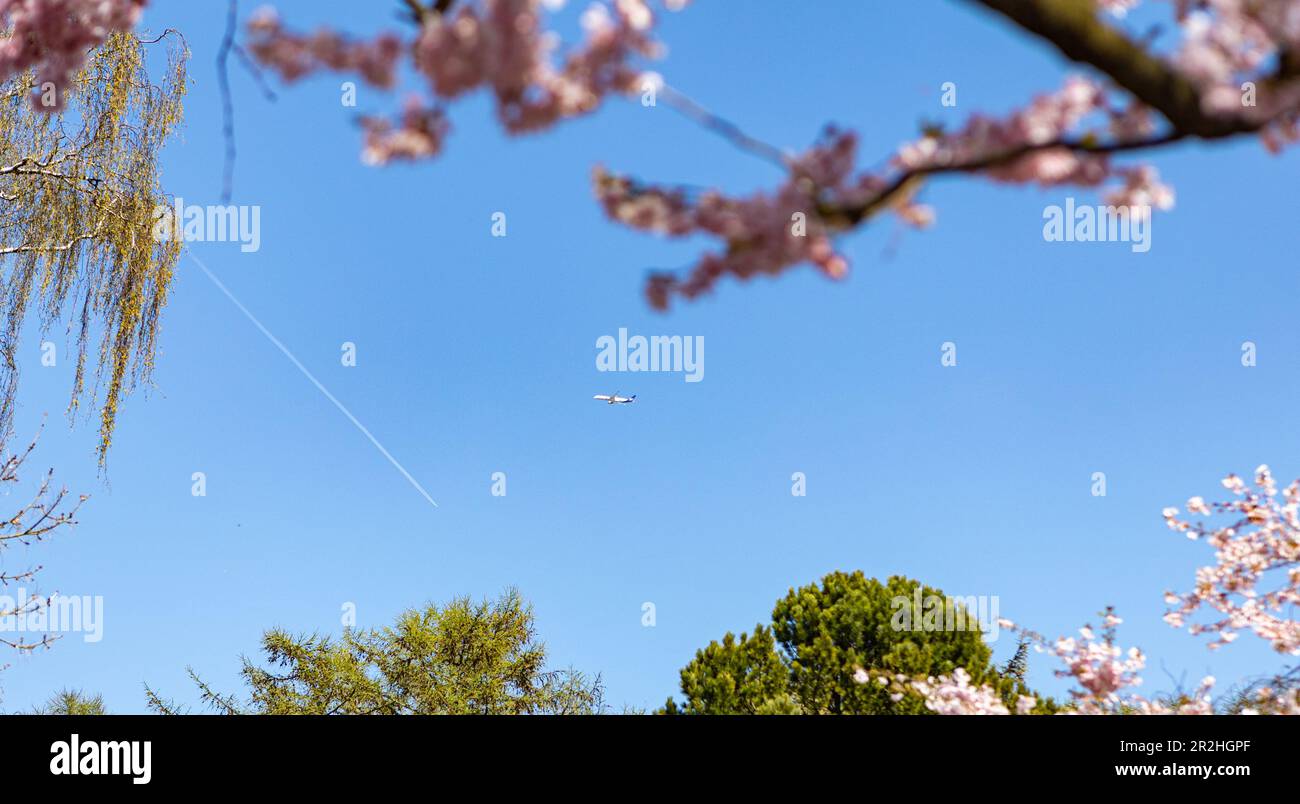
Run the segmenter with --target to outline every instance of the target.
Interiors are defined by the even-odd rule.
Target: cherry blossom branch
[[[1217,515],[1232,515],[1234,520],[1216,527],[1204,522],[1180,518],[1178,509],[1171,507],[1163,512],[1168,526],[1194,540],[1204,540],[1215,549],[1216,564],[1198,569],[1194,590],[1184,594],[1166,593],[1166,602],[1173,607],[1164,617],[1171,626],[1188,628],[1191,634],[1209,633],[1216,637],[1208,646],[1214,649],[1233,642],[1244,629],[1266,640],[1280,653],[1300,656],[1300,623],[1289,616],[1300,603],[1300,479],[1292,483],[1280,492],[1267,465],[1256,468],[1253,488],[1231,473],[1221,482],[1237,499],[1209,504],[1201,496],[1189,498],[1186,505],[1187,513],[1205,518]],[[1222,616],[1207,623],[1188,621],[1201,610],[1215,611]],[[1266,588],[1264,580],[1284,576]]]
[[[779,274],[798,264],[811,264],[833,279],[847,275],[848,263],[833,240],[888,210],[913,227],[929,226],[935,213],[916,201],[927,179],[944,175],[977,175],[997,182],[1094,188],[1114,179],[1106,200],[1124,209],[1173,206],[1173,193],[1149,166],[1115,166],[1111,157],[1143,153],[1190,139],[1213,140],[1258,133],[1271,150],[1300,138],[1300,37],[1294,32],[1298,0],[1253,5],[1226,0],[1174,4],[1184,39],[1168,59],[1098,15],[1100,10],[1120,15],[1139,0],[965,0],[1004,19],[1106,77],[1108,84],[1077,77],[1001,120],[976,114],[958,131],[929,130],[893,155],[883,173],[855,172],[856,136],[833,130],[806,152],[795,155],[763,142],[632,64],[637,57],[655,58],[661,49],[651,36],[659,6],[679,11],[689,0],[607,0],[593,4],[582,17],[586,39],[557,61],[551,57],[558,37],[544,28],[541,0],[464,0],[460,3],[404,1],[417,32],[357,40],[324,28],[308,36],[288,32],[271,11],[259,11],[248,23],[252,56],[290,82],[319,69],[353,72],[380,89],[397,85],[397,62],[408,55],[415,72],[427,79],[433,103],[409,96],[396,120],[366,116],[364,160],[374,164],[429,158],[441,153],[450,125],[446,106],[473,89],[486,88],[496,100],[498,118],[511,135],[536,131],[594,111],[606,96],[635,96],[652,80],[668,106],[743,150],[783,168],[785,183],[770,191],[735,199],[713,189],[700,194],[668,186],[658,187],[597,168],[594,183],[599,202],[616,222],[673,238],[704,232],[722,244],[682,274],[653,273],[645,289],[651,305],[664,310],[673,298],[694,298],[711,290],[721,278]],[[1119,90],[1128,100],[1122,108],[1110,104],[1106,94]]]
[[[1062,150],[1094,156],[1109,155],[1152,150],[1183,141],[1189,136],[1181,132],[1170,133],[1150,138],[1100,144],[1090,139],[1057,139],[1042,143],[1025,144],[1003,151],[956,163],[923,165],[900,173],[878,194],[858,204],[847,206],[821,205],[817,210],[827,221],[847,229],[856,226],[892,204],[910,188],[915,187],[918,180],[927,177],[959,173],[972,174],[1008,165],[1027,156],[1045,151]]]
[[[1236,117],[1207,115],[1203,112],[1201,93],[1191,81],[1099,17],[1094,0],[967,0],[999,13],[1024,30],[1048,42],[1068,58],[1099,70],[1146,105],[1157,110],[1180,132],[1207,139],[1220,138],[1258,129],[1257,125]]]
[[[1267,465],[1255,470],[1253,487],[1231,473],[1221,483],[1236,499],[1210,504],[1197,495],[1186,502],[1187,513],[1204,518],[1230,514],[1231,521],[1217,526],[1180,518],[1178,508],[1166,508],[1162,513],[1168,526],[1194,540],[1205,540],[1216,549],[1216,564],[1198,569],[1194,590],[1184,595],[1166,593],[1166,602],[1174,607],[1164,617],[1168,623],[1194,634],[1211,633],[1217,636],[1210,649],[1234,642],[1240,630],[1247,630],[1268,641],[1278,652],[1300,656],[1300,623],[1293,617],[1300,600],[1300,479],[1280,491]],[[1111,607],[1104,609],[1100,630],[1085,625],[1076,636],[1051,640],[1005,619],[998,626],[1013,631],[1039,651],[1053,655],[1065,665],[1055,675],[1074,681],[1068,714],[1214,714],[1213,677],[1205,677],[1195,692],[1181,692],[1149,699],[1130,692],[1143,682],[1139,674],[1147,660],[1136,647],[1124,652],[1118,645],[1117,628],[1122,622]],[[857,682],[888,686],[895,701],[908,694],[921,696],[927,709],[942,714],[1010,714],[993,687],[970,685],[970,676],[960,669],[947,677],[917,679],[859,668],[853,677]],[[1300,714],[1299,668],[1292,668],[1228,696],[1227,708],[1245,714]],[[1187,619],[1204,607],[1224,615],[1209,623],[1188,623]],[[1034,710],[1039,701],[1022,696],[1015,707],[1020,714]],[[1260,581],[1280,573],[1285,576],[1276,588],[1264,589]]]
[[[597,169],[596,193],[612,220],[673,238],[703,231],[723,241],[722,251],[706,255],[685,275],[653,273],[645,290],[652,307],[665,310],[673,297],[693,298],[710,290],[722,276],[774,275],[800,263],[811,263],[832,279],[847,275],[848,261],[836,251],[831,239],[890,209],[912,226],[928,226],[934,213],[914,201],[928,177],[950,174],[979,174],[994,181],[1094,187],[1107,178],[1121,179],[1122,187],[1111,191],[1107,200],[1126,212],[1135,207],[1170,207],[1174,196],[1149,167],[1116,167],[1110,156],[1147,152],[1192,138],[1214,140],[1258,132],[1272,150],[1300,137],[1300,85],[1288,79],[1300,69],[1288,39],[1295,2],[1277,3],[1276,20],[1231,2],[1208,1],[1217,18],[1180,18],[1188,39],[1170,64],[1098,17],[1095,0],[970,0],[1008,18],[1028,32],[1053,43],[1062,53],[1105,74],[1133,98],[1126,109],[1111,107],[1100,84],[1075,78],[1055,95],[1037,97],[1027,108],[1002,121],[976,115],[958,132],[927,131],[921,140],[905,146],[890,160],[892,175],[851,174],[854,139],[835,132],[797,159],[786,159],[790,177],[775,191],[732,200],[713,190],[698,201],[674,188],[648,185]],[[1260,71],[1266,53],[1279,51],[1279,67],[1257,85],[1234,83],[1238,76]],[[1108,130],[1073,131],[1094,112],[1109,116]],[[1137,0],[1107,0],[1099,5],[1122,12]],[[1164,133],[1156,134],[1150,115],[1158,112],[1169,123]],[[1261,98],[1242,95],[1249,88]]]
[[[1145,656],[1136,647],[1125,651],[1117,645],[1116,627],[1122,622],[1109,607],[1102,612],[1103,624],[1099,635],[1090,625],[1079,629],[1079,638],[1067,637],[1051,640],[1006,620],[1000,621],[1000,625],[1017,633],[1039,652],[1054,655],[1065,666],[1054,674],[1073,682],[1070,704],[1060,709],[1060,715],[1206,715],[1215,713],[1211,693],[1216,680],[1206,676],[1194,693],[1146,698],[1129,691],[1143,682],[1138,674],[1145,665]],[[969,673],[963,668],[956,669],[951,675],[917,678],[858,668],[853,677],[859,684],[873,683],[889,689],[892,700],[899,701],[906,695],[919,696],[928,710],[940,715],[1012,715],[999,693],[989,684],[973,685]],[[1029,714],[1047,709],[1036,695],[1016,695],[1015,714]],[[1278,695],[1278,705],[1266,707],[1269,713],[1296,711],[1296,699]]]

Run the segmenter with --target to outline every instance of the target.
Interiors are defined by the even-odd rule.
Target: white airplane
[[[627,404],[632,403],[637,399],[635,394],[629,397],[624,397],[620,396],[616,393],[612,395],[596,395],[592,398],[603,401],[610,405],[617,404]]]

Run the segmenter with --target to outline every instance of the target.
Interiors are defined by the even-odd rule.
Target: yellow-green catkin
[[[121,399],[139,384],[149,383],[157,347],[159,323],[180,253],[179,239],[158,240],[153,237],[156,210],[168,203],[159,179],[159,152],[181,122],[188,52],[173,36],[145,45],[133,32],[114,33],[93,55],[69,90],[64,110],[50,114],[32,106],[34,79],[30,74],[16,78],[0,88],[0,341],[0,446],[11,431],[18,380],[17,350],[24,321],[34,310],[44,330],[64,321],[77,342],[76,366],[68,412],[72,418],[87,399],[100,415],[98,457],[102,468],[111,443]],[[148,48],[167,47],[165,75],[160,83],[151,82],[144,64]]]

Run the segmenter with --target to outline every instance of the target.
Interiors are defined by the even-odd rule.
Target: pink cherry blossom
[[[1194,539],[1206,541],[1215,551],[1216,564],[1198,569],[1193,590],[1181,595],[1170,593],[1166,598],[1174,607],[1164,617],[1174,627],[1187,627],[1193,634],[1213,634],[1212,649],[1233,642],[1240,631],[1249,631],[1269,642],[1277,652],[1300,656],[1300,624],[1289,616],[1300,601],[1300,480],[1292,483],[1280,492],[1268,466],[1259,466],[1254,473],[1254,487],[1249,487],[1236,475],[1227,475],[1222,484],[1235,496],[1233,500],[1208,504],[1197,496],[1188,501],[1188,512],[1202,518],[1225,517],[1229,520],[1215,528],[1206,522],[1180,519],[1176,508],[1165,509],[1164,517],[1169,527]],[[1205,610],[1216,613],[1208,622],[1191,622],[1192,616]]]
[[[942,675],[937,678],[913,681],[912,686],[925,700],[926,708],[940,715],[1004,715],[1011,714],[994,689],[988,685],[974,686],[970,684],[970,676],[964,669],[958,668],[949,676]],[[1023,710],[1023,706],[1018,706],[1018,710]]]
[[[33,100],[35,108],[49,112],[63,107],[65,91],[85,62],[88,52],[99,46],[115,31],[131,30],[137,23],[147,0],[0,0],[0,24],[8,31],[0,43],[0,81],[6,81],[27,69],[35,69],[38,93]],[[46,83],[52,83],[57,91],[54,95],[55,105],[42,103],[39,86]]]
[[[1001,117],[977,114],[955,131],[929,130],[919,139],[900,146],[890,163],[894,178],[840,171],[832,183],[821,183],[792,169],[785,183],[770,192],[733,200],[713,189],[692,198],[673,188],[661,188],[597,171],[596,191],[609,216],[617,221],[671,237],[704,232],[725,242],[725,250],[705,255],[683,275],[652,275],[645,290],[653,307],[665,309],[674,296],[692,299],[711,289],[721,277],[779,273],[799,263],[811,263],[833,278],[843,276],[848,264],[833,246],[832,235],[868,220],[876,211],[888,209],[913,226],[930,226],[934,211],[913,201],[917,185],[902,179],[952,172],[983,176],[997,182],[1054,186],[1111,187],[1101,190],[1107,203],[1128,211],[1172,208],[1175,194],[1150,165],[1114,165],[1114,155],[1161,141],[1156,113],[1135,98],[1113,102],[1114,89],[1090,78],[1070,77],[1059,91],[1038,96],[1022,109]],[[1256,4],[1242,0],[1176,0],[1174,7],[1184,37],[1173,58],[1205,100],[1206,114],[1228,114],[1258,128],[1265,144],[1274,151],[1300,138],[1300,80],[1272,80],[1269,71],[1284,47],[1294,53],[1300,45],[1300,0]],[[801,211],[809,216],[807,242],[797,244],[785,232],[783,217]],[[729,225],[721,232],[700,223],[700,211],[720,206],[729,212]],[[1105,0],[1098,5],[1115,17],[1124,17],[1137,0]],[[822,143],[808,152],[813,156],[837,149]],[[1253,81],[1249,106],[1243,93],[1245,80]]]
[[[353,72],[375,86],[390,88],[396,84],[396,66],[404,56],[427,82],[432,96],[449,102],[477,89],[487,90],[495,100],[497,117],[508,132],[518,134],[545,129],[565,119],[590,114],[608,96],[642,92],[643,73],[633,60],[656,58],[662,49],[650,36],[655,17],[647,0],[613,0],[612,5],[594,4],[583,17],[584,39],[558,59],[559,38],[545,28],[542,4],[537,0],[483,0],[460,2],[448,15],[430,11],[420,20],[417,30],[404,36],[386,32],[370,40],[357,40],[326,29],[304,36],[285,30],[273,9],[259,10],[248,23],[249,49],[257,60],[291,82],[321,70]],[[440,147],[406,148],[401,158],[432,157],[441,151]],[[373,127],[367,127],[366,159],[382,162],[373,146]],[[685,2],[670,2],[666,8],[681,9]]]
[[[1119,714],[1163,715],[1201,715],[1214,713],[1212,692],[1216,679],[1207,675],[1195,691],[1170,701],[1149,699],[1131,691],[1142,684],[1140,672],[1145,666],[1145,655],[1136,648],[1122,649],[1117,643],[1117,626],[1124,622],[1108,607],[1103,613],[1103,623],[1100,635],[1087,625],[1079,629],[1080,638],[1066,637],[1050,640],[1005,620],[1005,626],[1030,641],[1040,653],[1053,656],[1064,666],[1054,674],[1072,682],[1069,706],[1061,711],[1066,714],[1112,715]],[[1033,696],[1019,696],[1016,706],[1017,712],[1023,714],[1031,712],[1039,702]],[[926,696],[934,696],[934,689],[926,688]]]
[[[1024,109],[1002,119],[976,114],[956,133],[932,132],[920,140],[902,146],[894,158],[895,166],[904,169],[929,169],[976,162],[1031,146],[1045,146],[1060,140],[1088,116],[1105,108],[1105,97],[1099,83],[1073,76],[1058,92],[1039,96]],[[1035,150],[1023,156],[987,168],[984,174],[995,181],[1052,185],[1069,183],[1095,186],[1109,175],[1104,157],[1075,153],[1064,147]]]
[[[364,162],[377,165],[396,160],[418,160],[436,155],[440,150],[450,125],[440,109],[425,107],[419,97],[411,97],[407,102],[397,126],[384,119],[364,116],[361,121],[366,133],[362,157]]]
[[[278,72],[283,80],[293,82],[322,69],[357,73],[369,84],[383,88],[392,88],[396,79],[396,65],[403,52],[404,44],[396,34],[383,33],[368,41],[352,40],[325,28],[307,36],[294,35],[282,27],[277,11],[269,7],[262,7],[253,14],[248,24],[249,37],[248,50],[263,65]]]
[[[746,279],[759,275],[775,275],[799,263],[810,263],[831,279],[846,277],[849,263],[833,244],[833,238],[844,226],[830,219],[827,210],[857,204],[884,188],[884,180],[869,174],[853,174],[858,140],[855,134],[830,128],[818,144],[803,154],[786,159],[787,178],[776,190],[734,199],[712,189],[696,197],[682,189],[644,186],[627,177],[617,176],[597,167],[593,178],[597,197],[610,218],[631,227],[675,237],[699,233],[709,234],[728,246],[722,251],[704,256],[685,279],[663,275],[651,278],[646,292],[652,307],[666,310],[673,295],[690,299],[708,291],[724,274]],[[907,223],[920,227],[931,221],[928,209],[903,201],[892,209]]]
[[[785,174],[772,189],[735,198],[719,188],[690,192],[596,169],[595,191],[608,216],[620,223],[672,238],[704,233],[720,243],[681,274],[653,274],[646,287],[647,298],[657,309],[710,292],[723,277],[773,276],[805,263],[831,278],[844,278],[849,266],[834,238],[889,212],[910,227],[933,225],[936,213],[917,199],[925,181],[942,174],[981,176],[1000,183],[1096,188],[1108,204],[1127,210],[1171,209],[1175,193],[1148,164],[1116,164],[1119,156],[1194,136],[1220,137],[1214,124],[1183,131],[1137,96],[1097,78],[1073,76],[1058,90],[1033,97],[1024,107],[1002,115],[976,114],[951,131],[930,127],[917,139],[902,144],[880,172],[859,171],[855,165],[857,139],[852,132],[832,133],[797,156],[780,159]],[[438,155],[447,126],[442,105],[480,89],[492,98],[497,118],[509,134],[531,133],[595,111],[608,98],[669,89],[660,77],[643,69],[642,62],[658,57],[663,49],[652,36],[659,8],[676,11],[689,5],[685,0],[602,0],[581,13],[582,38],[568,43],[548,27],[547,12],[563,6],[563,0],[458,0],[449,4],[417,4],[409,31],[359,40],[326,29],[307,36],[288,32],[271,12],[258,13],[249,24],[250,51],[288,81],[325,69],[354,72],[378,87],[395,86],[398,64],[406,58],[439,109],[438,124],[410,129],[367,121],[365,158],[373,163]],[[1156,54],[1196,91],[1206,116],[1225,118],[1228,132],[1257,132],[1267,147],[1277,151],[1300,138],[1300,77],[1281,73],[1283,54],[1300,51],[1300,0],[1175,0],[1168,6],[1180,37]],[[1138,0],[1098,0],[1107,24],[1122,27]],[[391,152],[380,143],[403,144]]]

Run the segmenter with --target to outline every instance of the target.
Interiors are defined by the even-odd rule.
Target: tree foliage
[[[789,688],[789,671],[777,650],[771,629],[757,624],[752,635],[727,633],[720,642],[712,642],[697,654],[696,659],[681,671],[681,688],[687,699],[686,711],[697,714],[796,714],[800,709]],[[666,707],[669,712],[679,711],[671,699]]]
[[[44,330],[64,320],[75,335],[77,357],[68,415],[88,397],[99,409],[99,458],[102,465],[111,442],[121,398],[138,383],[148,381],[154,365],[160,317],[166,303],[180,249],[179,240],[161,242],[153,237],[156,210],[167,204],[159,180],[158,154],[180,121],[186,82],[184,46],[169,44],[167,74],[161,85],[151,84],[145,68],[145,45],[131,33],[114,33],[91,56],[53,112],[30,101],[40,91],[34,71],[16,74],[0,90],[0,305],[4,317],[0,332],[0,439],[9,434],[18,384],[17,356],[22,326],[34,309]]]
[[[341,638],[319,635],[294,636],[276,628],[263,635],[264,667],[244,658],[242,675],[249,692],[246,699],[216,692],[191,670],[204,705],[223,714],[593,714],[604,710],[602,681],[573,670],[546,670],[544,645],[536,639],[533,610],[514,589],[494,601],[474,602],[460,597],[441,607],[433,604],[401,614],[392,626],[377,629],[345,630]],[[146,688],[150,708],[162,714],[178,714],[182,708]]]
[[[1218,714],[1293,714],[1300,699],[1300,666],[1293,666],[1271,676],[1249,680],[1237,685],[1225,693],[1217,703],[1216,710]]]
[[[1022,637],[1018,642],[1016,651],[1012,657],[1003,667],[1001,673],[1005,676],[1024,682],[1028,664],[1028,654],[1030,646],[1030,641]]]
[[[40,715],[107,715],[102,696],[98,694],[90,695],[79,690],[63,689],[49,698],[45,703],[35,708],[32,713]]]
[[[923,700],[911,695],[895,701],[886,687],[860,681],[861,672],[918,677],[951,674],[960,667],[967,671],[975,683],[990,685],[1009,701],[1025,691],[1023,683],[1003,675],[990,663],[991,655],[971,614],[964,630],[915,630],[895,628],[895,612],[912,605],[915,590],[920,589],[923,597],[943,596],[941,592],[899,575],[884,583],[857,573],[833,572],[818,583],[792,590],[774,606],[771,628],[758,624],[751,636],[726,634],[721,642],[710,642],[681,672],[682,704],[670,699],[663,710],[669,713],[714,714],[800,713],[805,714],[897,714],[926,712]]]

